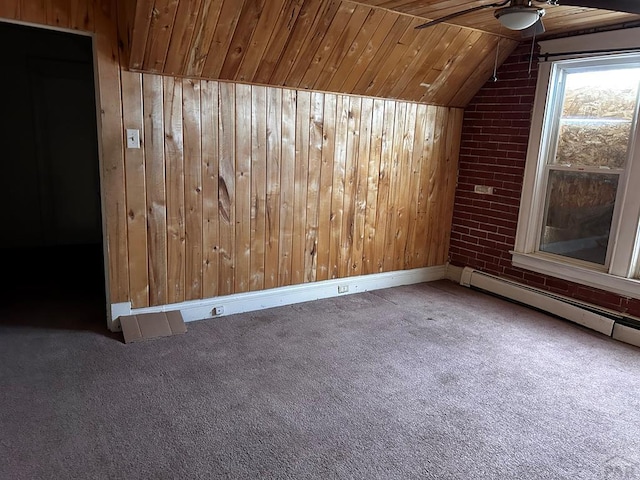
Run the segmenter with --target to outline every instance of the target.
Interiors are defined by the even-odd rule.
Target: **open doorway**
[[[71,328],[86,329],[103,328],[106,308],[105,293],[97,129],[92,42],[90,37],[46,29],[0,22],[0,43],[6,46],[3,53],[3,73],[0,77],[0,111],[3,118],[0,139],[2,150],[0,157],[0,224],[2,228],[0,243],[3,283],[11,285],[1,293],[5,298],[0,306],[0,321],[23,325],[36,325],[51,328]]]

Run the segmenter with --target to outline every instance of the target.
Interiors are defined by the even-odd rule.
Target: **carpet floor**
[[[185,335],[126,345],[118,335],[105,333],[102,325],[56,321],[45,308],[31,311],[40,321],[21,320],[4,306],[0,317],[0,479],[276,479],[640,479],[640,350],[547,315],[443,281],[347,296],[191,323]]]

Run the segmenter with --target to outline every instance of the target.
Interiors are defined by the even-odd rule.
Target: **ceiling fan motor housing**
[[[533,25],[545,14],[545,9],[533,7],[530,0],[511,0],[510,5],[495,11],[494,16],[506,27],[512,30],[523,30]]]

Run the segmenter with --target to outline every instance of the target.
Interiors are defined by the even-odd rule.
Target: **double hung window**
[[[577,282],[640,298],[638,254],[640,249],[639,229],[640,205],[640,137],[638,133],[638,117],[640,85],[640,54],[626,54],[601,57],[572,59],[542,64],[540,69],[515,250],[512,255],[514,265]]]

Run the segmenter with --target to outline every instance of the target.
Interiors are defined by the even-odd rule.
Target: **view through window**
[[[631,136],[637,109],[638,87],[640,80],[640,68],[608,68],[596,67],[595,70],[581,68],[576,71],[563,69],[558,72],[556,80],[557,91],[554,120],[550,129],[550,151],[547,156],[545,203],[539,249],[544,252],[552,253],[603,265],[608,263],[614,219],[616,200],[619,195],[620,185],[628,164]]]

